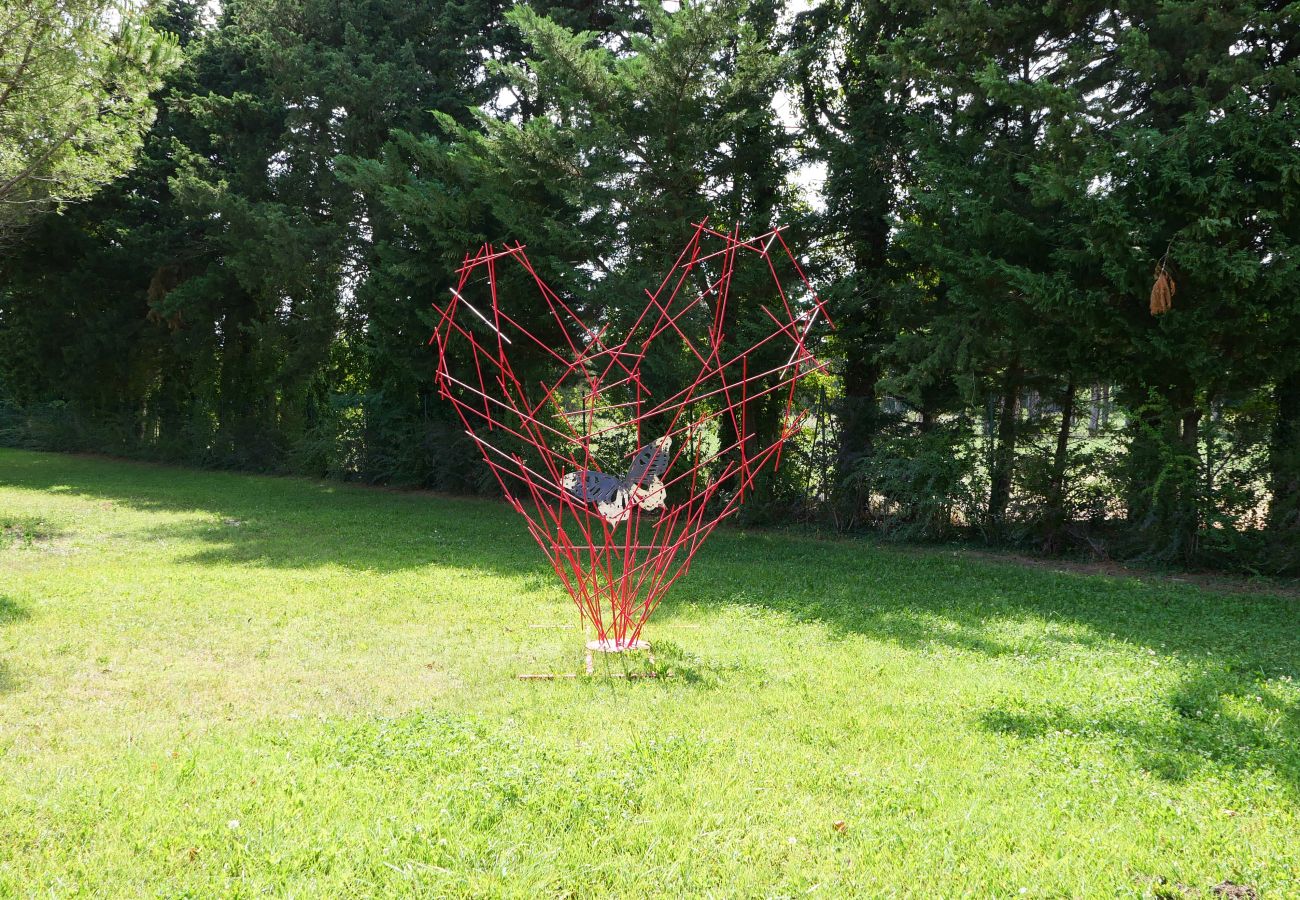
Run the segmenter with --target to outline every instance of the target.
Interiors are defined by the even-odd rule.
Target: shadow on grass
[[[27,613],[24,608],[11,598],[5,595],[0,595],[0,627],[7,624],[27,617]]]
[[[1139,767],[1174,783],[1207,771],[1273,773],[1300,796],[1300,704],[1286,679],[1300,679],[1300,600],[1292,596],[1216,594],[1188,585],[1050,571],[979,559],[951,551],[882,548],[863,543],[732,532],[719,537],[664,607],[668,617],[722,602],[778,611],[791,621],[818,623],[834,637],[863,635],[911,649],[957,651],[991,657],[1011,655],[1048,666],[1063,653],[1149,654],[1179,674],[1173,686],[1139,709],[1099,695],[1081,707],[1046,704],[1026,709],[1011,705],[993,706],[976,715],[977,724],[991,732],[1027,741],[1059,736],[1101,742]]]
[[[533,546],[522,523],[500,504],[487,500],[371,489],[335,483],[220,472],[201,472],[161,465],[65,455],[7,452],[0,485],[86,498],[137,511],[181,514],[195,517],[139,532],[144,539],[180,539],[209,545],[178,560],[205,565],[253,564],[276,568],[311,568],[332,564],[362,571],[393,572],[439,564],[541,578],[551,570]]]
[[[1013,655],[1044,660],[1079,648],[1108,652],[1134,644],[1171,660],[1183,676],[1155,710],[1123,710],[1101,697],[1085,710],[1052,707],[987,709],[978,720],[991,732],[1027,741],[1059,732],[1112,743],[1140,766],[1174,781],[1210,767],[1240,771],[1272,771],[1300,793],[1300,704],[1259,689],[1263,679],[1300,675],[1300,605],[1296,597],[1213,593],[1188,585],[1049,571],[943,551],[883,549],[864,543],[723,530],[702,551],[690,575],[673,588],[659,615],[665,621],[724,605],[778,612],[791,622],[817,624],[833,639],[860,635],[914,649],[943,648],[990,657]],[[350,488],[346,486],[51,455],[16,454],[7,459],[1,484],[112,501],[130,509],[197,514],[202,518],[156,528],[144,536],[193,538],[207,547],[182,559],[204,565],[252,564],[280,568],[338,565],[363,571],[389,572],[441,564],[523,578],[526,590],[552,586],[550,571],[513,513],[496,502]],[[682,675],[704,686],[726,674],[681,658]],[[1273,726],[1260,730],[1257,715],[1242,712],[1243,698],[1253,698]]]
[[[1108,706],[1104,701],[1083,709],[1047,704],[1030,709],[993,708],[984,712],[979,721],[989,731],[1027,741],[1065,738],[1100,742],[1165,781],[1179,782],[1206,772],[1270,772],[1280,777],[1293,795],[1300,795],[1300,707],[1258,687],[1256,683],[1220,670],[1208,669],[1188,675],[1163,697],[1156,709],[1129,710]],[[1272,721],[1272,727],[1261,727],[1265,721]]]

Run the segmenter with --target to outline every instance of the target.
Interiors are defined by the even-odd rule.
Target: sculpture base
[[[622,643],[613,638],[607,638],[603,640],[592,640],[587,642],[586,649],[591,652],[614,653],[650,650],[650,643],[644,640],[637,640],[631,643]]]
[[[650,645],[647,641],[639,640],[629,643],[622,642],[613,638],[607,638],[588,641],[586,647],[585,668],[588,675],[596,674],[593,653],[620,653],[642,651],[646,651],[650,666],[654,666],[655,662],[653,654],[650,650]]]
[[[612,638],[601,640],[591,640],[586,643],[585,676],[596,676],[594,653],[616,653],[645,652],[652,668],[655,664],[655,659],[649,641],[639,640],[629,643],[622,643]],[[661,672],[651,669],[647,671],[619,672],[603,672],[603,677],[632,679],[659,678],[674,678],[672,671]],[[582,676],[578,673],[528,673],[515,676],[521,680],[551,680],[577,678]]]

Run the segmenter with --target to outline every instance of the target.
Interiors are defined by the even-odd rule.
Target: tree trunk
[[[1058,552],[1064,546],[1064,530],[1066,522],[1065,499],[1065,487],[1069,440],[1073,422],[1074,406],[1077,389],[1074,381],[1070,380],[1067,384],[1062,401],[1062,411],[1050,480],[1044,549],[1050,553]],[[1094,397],[1098,392],[1094,386]]]
[[[1202,508],[1197,470],[1201,462],[1199,449],[1201,410],[1197,408],[1193,397],[1182,415],[1181,432],[1182,446],[1189,472],[1188,477],[1182,482],[1177,513],[1177,524],[1181,532],[1180,542],[1185,560],[1190,562],[1197,552],[1201,525]]]
[[[1155,527],[1159,520],[1159,503],[1154,489],[1161,475],[1162,455],[1161,448],[1168,440],[1166,417],[1158,410],[1130,401],[1128,428],[1130,439],[1125,453],[1126,459],[1121,471],[1126,475],[1122,488],[1127,520],[1136,533]]]
[[[990,528],[997,535],[1002,531],[1010,498],[1014,469],[1016,442],[1018,427],[1018,406],[1021,372],[1018,362],[1008,366],[1004,379],[995,446],[990,467],[990,494],[988,516]]]
[[[1098,433],[1100,421],[1102,402],[1102,389],[1100,384],[1094,384],[1091,389],[1090,414],[1088,429],[1088,433],[1089,437],[1096,437]]]
[[[924,402],[923,396],[923,404],[920,410],[920,417],[919,430],[922,435],[928,434],[933,429],[936,419],[935,414],[931,405]]]
[[[1036,422],[1039,416],[1040,410],[1040,396],[1038,391],[1031,388],[1026,393],[1024,405],[1025,414],[1029,422]]]
[[[1300,370],[1295,370],[1276,385],[1277,418],[1272,437],[1269,455],[1270,490],[1272,494],[1267,525],[1272,551],[1272,568],[1283,574],[1300,573]]]
[[[840,409],[840,437],[837,458],[841,482],[857,468],[858,461],[870,453],[883,422],[878,401],[880,376],[879,351],[893,339],[885,325],[884,301],[892,282],[887,266],[892,214],[897,202],[892,173],[903,130],[901,120],[889,95],[890,81],[864,67],[854,70],[854,77],[843,82],[843,113],[849,137],[828,140],[833,189],[825,220],[830,229],[843,232],[853,270],[831,307],[848,351],[843,381],[843,397]],[[851,493],[845,499],[855,507],[864,499]]]
[[[869,452],[879,426],[879,413],[876,395],[880,375],[878,365],[851,353],[846,365],[842,384],[844,393],[840,406],[841,423],[838,459],[842,470],[850,469],[855,462]]]
[[[1198,453],[1199,437],[1199,423],[1202,417],[1201,409],[1193,408],[1183,412],[1181,432],[1183,444],[1186,449],[1193,454]]]

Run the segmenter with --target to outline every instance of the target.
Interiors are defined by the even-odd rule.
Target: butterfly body
[[[661,509],[666,501],[666,488],[661,479],[668,467],[671,438],[666,436],[654,441],[638,450],[626,476],[621,479],[609,474],[590,470],[581,470],[564,474],[561,484],[565,491],[578,500],[594,505],[599,513],[613,526],[629,518],[636,507],[649,511]]]

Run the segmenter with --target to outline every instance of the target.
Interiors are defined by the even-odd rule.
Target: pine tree
[[[890,44],[919,21],[921,9],[852,0],[819,4],[796,17],[792,38],[795,72],[791,88],[799,99],[809,158],[825,165],[824,209],[810,227],[819,235],[823,252],[837,262],[830,267],[832,285],[826,295],[838,328],[835,340],[844,359],[839,417],[838,478],[843,485],[859,462],[871,454],[877,433],[884,424],[879,393],[886,349],[891,342],[889,304],[895,282],[904,277],[894,269],[890,243],[893,224],[897,219],[899,191],[905,179],[906,88],[890,58]],[[863,501],[849,498],[850,508]]]
[[[706,219],[765,231],[792,204],[786,153],[790,142],[771,105],[782,74],[776,51],[776,9],[769,4],[722,3],[685,6],[673,14],[647,4],[615,30],[622,41],[596,31],[576,32],[530,8],[518,7],[509,15],[528,47],[520,64],[503,67],[519,116],[482,111],[475,127],[443,117],[443,136],[424,139],[401,137],[383,160],[357,164],[353,180],[406,221],[413,242],[389,244],[393,272],[412,286],[437,293],[452,268],[451,253],[488,240],[524,242],[543,277],[572,299],[581,313],[620,332],[644,306],[644,289],[659,282],[695,223]],[[726,325],[740,342],[760,312],[745,285],[738,285]],[[689,377],[686,359],[645,371],[650,391],[671,393]],[[775,426],[774,409],[756,403],[753,414],[759,440]]]
[[[0,5],[0,241],[8,240],[39,212],[84,198],[130,169],[155,112],[149,95],[179,60],[174,37],[151,26],[137,9],[104,0],[29,0],[25,3]]]
[[[1130,416],[1133,441],[1128,457],[1128,510],[1144,553],[1185,560],[1196,555],[1204,538],[1232,533],[1210,526],[1218,505],[1215,472],[1207,457],[1205,422],[1211,408],[1246,409],[1269,382],[1285,386],[1297,345],[1295,285],[1295,166],[1300,157],[1294,142],[1297,24],[1292,13],[1263,3],[1210,8],[1198,3],[1134,3],[1117,10],[1098,29],[1098,76],[1104,87],[1091,100],[1108,136],[1098,149],[1094,226],[1087,238],[1101,260],[1115,299],[1110,325],[1101,324],[1102,340],[1119,347],[1115,369]],[[1147,302],[1154,280],[1163,273],[1173,280],[1172,306],[1161,314]],[[1291,455],[1274,451],[1275,467],[1287,468]]]
[[[955,380],[960,404],[986,405],[988,494],[983,518],[993,534],[1002,534],[1013,494],[1023,429],[1021,399],[1028,392],[1051,393],[1072,404],[1075,387],[1086,377],[1090,347],[1071,339],[1082,312],[1097,295],[1071,250],[1078,231],[1059,195],[1063,178],[1078,179],[1082,97],[1086,84],[1076,42],[1095,14],[1086,6],[1050,10],[1025,3],[993,7],[946,4],[893,42],[907,108],[910,174],[896,240],[906,269],[931,275],[904,293],[900,320],[911,323],[895,351],[900,367],[892,382],[904,393],[918,398],[925,389]],[[1059,495],[1063,470],[1053,476]]]

